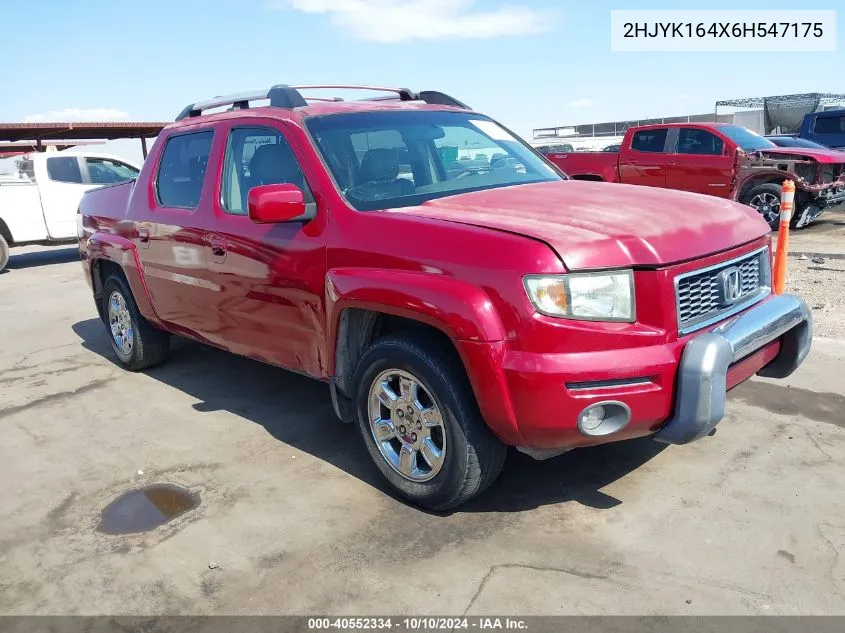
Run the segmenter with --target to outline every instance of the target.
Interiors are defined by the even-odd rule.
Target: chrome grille
[[[768,248],[697,271],[683,274],[676,278],[676,299],[679,329],[683,333],[691,331],[738,310],[745,306],[748,301],[757,296],[761,297],[769,290],[770,278]],[[730,301],[725,298],[720,273],[728,268],[736,268],[739,273],[739,296]]]

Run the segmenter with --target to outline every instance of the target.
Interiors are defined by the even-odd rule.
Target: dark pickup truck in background
[[[845,203],[845,152],[824,149],[779,147],[769,140],[741,126],[721,123],[675,124],[632,127],[626,133],[618,153],[588,152],[547,154],[547,158],[572,178],[659,187],[705,194],[738,201],[753,207],[762,215],[772,229],[777,229],[779,222],[781,184],[786,178],[796,181],[795,211],[792,222],[794,229],[806,226],[828,208]]]
[[[818,143],[831,148],[845,148],[845,109],[837,109],[810,113],[804,116],[798,137]]]

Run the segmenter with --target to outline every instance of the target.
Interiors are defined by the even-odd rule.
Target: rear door
[[[48,157],[45,162],[45,169],[39,171],[36,175],[43,213],[49,239],[54,240],[71,239],[77,237],[77,222],[76,213],[83,193],[93,187],[84,183],[83,174],[82,157],[77,155],[59,155]]]
[[[723,138],[706,129],[691,127],[680,127],[671,142],[670,158],[667,170],[667,188],[716,196],[726,198],[730,196],[731,184],[733,173],[733,158],[728,152],[728,145]]]
[[[205,283],[206,251],[204,239],[206,223],[213,207],[213,178],[206,178],[206,171],[215,169],[212,151],[214,131],[209,125],[177,131],[167,138],[152,173],[147,195],[133,194],[130,215],[136,222],[136,245],[143,265],[145,280],[158,316],[165,321],[181,328],[188,334],[201,338],[211,322],[208,312],[217,288],[211,288]]]
[[[619,169],[621,183],[657,187],[666,187],[667,171],[670,155],[665,152],[668,144],[669,128],[647,128],[633,133],[630,146],[622,149],[619,156]]]

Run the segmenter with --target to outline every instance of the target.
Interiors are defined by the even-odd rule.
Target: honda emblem
[[[739,269],[735,267],[731,267],[724,270],[719,273],[721,296],[723,304],[731,304],[740,298],[742,290],[741,287],[741,274]]]

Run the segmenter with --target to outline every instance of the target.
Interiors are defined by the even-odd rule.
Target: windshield
[[[744,127],[736,125],[725,125],[717,127],[719,131],[731,139],[745,151],[753,151],[765,149],[770,149],[776,147],[774,143],[760,135]]]
[[[822,149],[828,149],[826,146],[804,139],[792,137],[777,137],[773,139],[775,144],[781,147],[798,147]]]
[[[308,119],[306,125],[341,191],[352,206],[360,211],[412,206],[439,197],[512,185],[560,180],[564,178],[528,146],[491,120],[480,115],[460,112],[406,111],[402,112],[373,112],[332,115]]]

